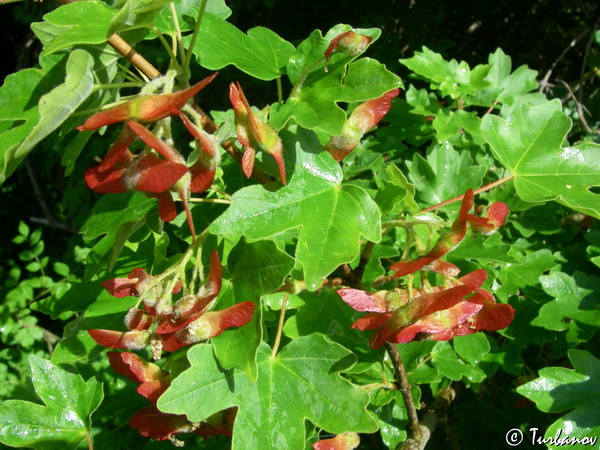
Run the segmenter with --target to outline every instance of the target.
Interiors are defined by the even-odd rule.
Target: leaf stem
[[[514,175],[510,175],[510,176],[502,178],[496,181],[475,190],[473,192],[474,195],[490,190],[510,180],[514,179]],[[464,194],[459,196],[449,199],[418,212],[417,214],[419,214],[435,210],[453,203],[460,201],[464,198]]]
[[[304,86],[303,85],[311,71],[320,63],[325,60],[325,56],[318,59],[312,64],[305,69],[302,73],[300,77],[293,87],[289,95],[289,98],[295,97],[300,89]]]
[[[88,446],[88,450],[92,450],[94,449],[93,442],[89,434],[86,429],[85,435]]]
[[[189,200],[190,202],[201,203],[212,203],[227,204],[231,204],[231,201],[227,199],[207,198],[190,198]]]
[[[409,423],[409,439],[414,439],[418,441],[422,438],[422,433],[412,395],[411,389],[405,369],[400,355],[395,344],[390,343],[386,343],[385,346],[388,353],[393,364],[396,374],[398,386],[403,398],[408,415]]]
[[[172,48],[171,47],[162,34],[155,25],[149,28],[156,34],[160,41],[163,46],[167,52],[171,61],[171,63],[170,67],[174,67],[173,66],[177,67],[178,63],[175,55]]]
[[[282,301],[281,309],[278,324],[277,332],[271,354],[272,360],[276,356],[281,340],[283,326],[289,293],[285,291]]]
[[[127,82],[117,83],[101,84],[97,84],[93,86],[93,90],[102,90],[115,89],[128,88],[143,87],[148,83],[143,82]]]
[[[185,47],[184,49],[182,38],[181,30],[177,16],[175,6],[173,1],[169,5],[171,16],[171,18],[175,28],[176,34],[177,43],[179,48],[181,61],[184,63],[186,56]]]
[[[187,74],[189,71],[189,67],[194,46],[198,36],[199,30],[204,14],[208,1],[209,0],[203,0],[199,10],[193,33],[190,42],[183,64],[183,69]]]
[[[276,79],[277,86],[278,102],[279,104],[283,104],[283,98],[282,87],[281,76],[278,76]]]

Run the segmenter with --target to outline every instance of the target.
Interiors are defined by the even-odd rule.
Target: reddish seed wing
[[[126,172],[125,168],[112,169],[101,173],[98,166],[86,169],[84,176],[86,183],[90,189],[98,193],[122,193],[128,190],[125,184],[124,177]]]
[[[351,432],[347,433],[341,434],[329,439],[324,439],[312,444],[313,450],[352,450],[356,448],[360,443],[360,439],[358,434]]]
[[[166,191],[174,185],[181,177],[187,173],[187,167],[179,163],[163,160],[153,154],[149,153],[138,157],[126,174],[125,179],[126,185],[132,190],[153,193],[158,193]]]
[[[383,298],[381,293],[369,293],[361,290],[353,289],[341,289],[336,292],[347,304],[357,311],[366,312],[376,312],[383,313],[387,311],[387,306]]]
[[[78,131],[91,130],[95,130],[104,126],[131,119],[131,102],[127,102],[125,103],[104,111],[102,111],[93,115],[84,122],[81,126],[77,127]]]
[[[175,415],[162,413],[154,406],[143,408],[136,412],[129,422],[130,426],[138,431],[141,435],[157,441],[161,441],[169,439],[169,437],[182,433],[193,432],[193,425],[188,421],[184,415]]]
[[[133,296],[137,295],[137,291],[136,287],[137,283],[137,280],[132,280],[128,278],[116,278],[114,279],[108,279],[100,283],[112,296],[119,298],[123,298],[129,296]]]
[[[150,333],[147,331],[132,331],[124,332],[109,330],[92,329],[94,330],[88,330],[89,335],[100,345],[110,348],[117,349],[135,349],[139,350],[145,348],[150,342]]]

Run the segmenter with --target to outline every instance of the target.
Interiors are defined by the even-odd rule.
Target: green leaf
[[[257,301],[260,296],[268,293],[282,286],[283,282],[294,267],[294,259],[286,253],[278,249],[274,241],[264,240],[249,244],[243,237],[228,255],[227,264],[230,273],[234,296],[239,301]]]
[[[385,66],[377,61],[369,58],[362,58],[348,65],[340,64],[330,65],[328,72],[319,71],[310,73],[301,87],[291,94],[284,104],[274,104],[271,108],[271,122],[275,128],[282,128],[292,116],[300,126],[310,129],[319,130],[331,135],[340,135],[347,117],[345,111],[338,106],[337,102],[362,102],[380,97],[385,93],[395,88],[404,87],[399,77],[387,70]]]
[[[93,0],[76,4],[72,3],[61,6],[43,17],[44,21],[31,24],[32,29],[44,44],[44,54],[46,55],[78,45],[100,44],[107,41],[109,24],[116,13],[114,9],[102,2]]]
[[[550,330],[561,331],[573,328],[578,328],[576,322],[592,327],[585,340],[589,339],[600,322],[600,311],[598,307],[600,300],[600,295],[597,289],[600,284],[600,278],[586,275],[576,271],[572,277],[562,272],[556,272],[549,275],[544,275],[539,278],[545,292],[556,299],[545,304],[540,308],[538,316],[530,324],[543,327]]]
[[[309,420],[327,432],[337,434],[350,431],[359,432],[374,432],[378,427],[367,411],[368,395],[362,390],[341,377],[338,372],[352,367],[356,358],[340,345],[327,341],[325,337],[316,334],[293,340],[274,357],[266,343],[261,346],[258,353],[258,378],[256,383],[250,382],[244,373],[221,370],[216,363],[210,345],[198,345],[191,348],[187,355],[192,366],[173,381],[170,388],[159,398],[158,406],[161,411],[178,414],[184,414],[193,422],[202,421],[214,413],[234,406],[238,407],[233,433],[233,448],[288,449],[305,449],[305,419]]]
[[[557,413],[573,409],[573,410],[552,424],[546,433],[546,437],[554,437],[559,428],[570,437],[585,438],[583,437],[593,438],[600,435],[600,361],[587,351],[582,350],[568,349],[568,355],[574,369],[568,369],[561,367],[552,367],[544,368],[539,371],[539,378],[517,388],[517,392],[534,401],[541,411],[552,413]],[[592,448],[589,446],[579,445],[575,448]]]
[[[201,3],[196,0],[181,0],[175,3],[175,8],[181,32],[193,30],[200,9]],[[176,31],[171,15],[170,8],[165,8],[155,17],[154,24],[161,32],[174,34]],[[206,6],[205,12],[213,15],[221,19],[227,19],[232,13],[231,9],[226,5],[224,0],[208,0]]]
[[[469,94],[473,95],[480,89],[488,85],[488,83],[485,79],[490,68],[486,65],[478,65],[472,71],[464,60],[459,63],[455,60],[445,61],[441,55],[430,50],[426,47],[422,47],[422,52],[416,52],[412,58],[405,59],[401,59],[400,62],[416,74],[425,79],[430,81],[432,89],[439,89],[443,97],[451,96],[454,100],[465,94]]]
[[[0,92],[0,120],[26,121],[0,135],[0,185],[4,182],[33,148],[39,142],[62,124],[75,109],[93,92],[93,59],[90,54],[78,48],[70,53],[66,66],[66,75],[63,83],[41,97],[37,106],[33,106],[38,101],[33,93],[39,92],[38,88],[45,85],[42,81],[45,72],[35,69],[29,69],[10,76],[6,80]]]
[[[490,85],[482,89],[474,95],[466,98],[466,103],[484,106],[490,106],[495,101],[505,104],[512,105],[517,103],[526,101],[530,102],[537,97],[545,99],[544,94],[527,94],[537,88],[538,84],[536,80],[537,72],[528,68],[526,65],[521,66],[511,73],[512,62],[510,57],[505,54],[499,47],[494,53],[489,55],[488,61],[490,69],[485,79]]]
[[[437,368],[440,374],[455,381],[460,381],[463,377],[468,381],[472,383],[478,383],[485,379],[486,375],[479,367],[466,364],[458,358],[458,356],[448,342],[438,342],[432,350],[432,365]]]
[[[95,244],[87,258],[88,262],[86,269],[86,279],[88,279],[107,262],[110,271],[120,253],[127,238],[144,223],[144,215],[154,206],[155,201],[138,192],[129,192],[120,194],[106,194],[95,204],[90,216],[82,228],[83,238],[88,241],[103,235],[102,239]]]
[[[122,7],[111,20],[107,34],[107,37],[114,33],[129,29],[137,28],[151,25],[159,12],[167,5],[174,0],[126,0]]]
[[[448,255],[448,260],[453,263],[458,262],[464,259],[475,260],[487,263],[491,262],[498,263],[515,263],[516,260],[509,252],[511,248],[510,245],[503,243],[501,234],[495,233],[490,236],[486,236],[479,233],[473,233],[469,239],[465,239],[454,249]]]
[[[91,422],[90,417],[104,399],[102,385],[94,377],[86,382],[78,375],[72,374],[33,354],[29,359],[33,384],[37,393],[46,406],[20,400],[7,400],[0,405],[0,442],[12,446],[49,450],[54,449],[75,449],[85,439],[90,440]]]
[[[457,337],[453,339],[453,347],[457,354],[464,360],[474,365],[478,365],[481,360],[483,360],[490,350],[490,344],[485,334],[480,332],[469,335]]]
[[[465,151],[457,152],[449,142],[438,145],[427,155],[427,160],[417,153],[414,154],[412,161],[406,161],[409,171],[409,177],[416,189],[423,203],[427,205],[433,205],[453,197],[464,194],[469,188],[474,189],[479,188],[487,168],[474,164],[469,152]]]
[[[350,262],[358,255],[361,234],[367,239],[376,242],[381,238],[380,214],[375,203],[361,188],[354,186],[341,186],[342,174],[339,166],[328,153],[324,152],[313,133],[299,128],[296,135],[284,130],[281,134],[289,167],[294,169],[288,184],[275,191],[256,185],[241,189],[232,196],[232,203],[225,213],[213,223],[210,229],[214,234],[229,235],[244,235],[251,239],[264,239],[290,229],[301,227],[295,257],[303,266],[306,284],[309,289],[316,289],[329,274],[341,264]],[[296,164],[289,164],[294,159]]]
[[[600,145],[583,143],[578,146],[561,147],[572,121],[562,112],[560,100],[556,99],[536,106],[523,104],[514,111],[512,117],[505,119],[487,114],[482,120],[482,132],[494,155],[515,177],[514,183],[518,195],[524,200],[530,202],[542,202],[553,200],[583,213],[600,219],[600,195],[589,191],[591,187],[600,185]]]
[[[254,311],[252,318],[245,326],[225,330],[223,333],[216,337],[211,339],[215,354],[221,366],[225,369],[230,369],[234,368],[244,372],[251,382],[255,382],[258,376],[257,357],[256,359],[257,352],[262,336],[262,310],[260,306],[260,302],[257,301],[257,306]],[[234,291],[235,285],[224,279],[222,289],[214,309],[219,310],[224,309],[242,301],[248,301],[249,299],[235,296]]]
[[[493,292],[500,298],[505,301],[519,290],[527,286],[532,286],[539,283],[539,278],[545,271],[554,267],[558,264],[555,256],[547,249],[543,249],[529,254],[521,261],[517,263],[504,265],[496,272],[498,280],[502,285]]]
[[[415,212],[418,210],[418,206],[414,199],[416,190],[414,185],[408,181],[406,177],[400,169],[394,164],[389,163],[385,169],[385,178],[381,177],[383,184],[383,188],[379,189],[376,195],[375,200],[384,214],[395,212],[395,214],[406,211]]]
[[[251,76],[266,81],[275,79],[285,72],[285,67],[294,51],[294,46],[267,28],[261,27],[251,28],[246,35],[233,25],[219,17],[207,12],[204,16],[195,46],[192,50],[200,65],[208,69],[217,70],[231,64]],[[190,39],[183,41],[188,45]]]
[[[28,225],[22,221],[20,221],[18,226],[18,230],[19,234],[25,237],[27,237],[29,234],[30,230]]]
[[[84,283],[71,283],[65,282],[57,286],[53,291],[51,296],[36,302],[31,305],[31,309],[50,315],[54,321],[62,314],[66,312],[81,312],[86,310],[91,304],[100,299],[108,299],[113,298],[100,284],[100,282]]]

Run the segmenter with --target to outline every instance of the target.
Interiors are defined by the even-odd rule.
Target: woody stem
[[[419,441],[422,437],[422,432],[413,399],[411,389],[405,369],[400,355],[395,344],[390,343],[386,343],[385,346],[395,369],[398,387],[403,398],[408,415],[409,423],[409,438]]]

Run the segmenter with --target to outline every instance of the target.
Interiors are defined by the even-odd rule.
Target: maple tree
[[[511,71],[511,59],[499,49],[478,66],[447,59],[426,47],[399,61],[410,76],[401,78],[369,53],[378,45],[382,30],[340,24],[293,44],[266,27],[242,31],[229,21],[231,11],[223,0],[128,0],[117,6],[94,0],[85,2],[64,2],[31,26],[42,46],[38,66],[9,75],[0,89],[0,182],[5,182],[46,143],[56,144],[66,176],[94,198],[81,227],[80,267],[54,264],[59,280],[48,276],[42,236],[23,223],[13,243],[31,245],[21,258],[38,278],[13,283],[7,303],[19,311],[36,311],[69,322],[49,346],[47,359],[32,354],[28,360],[35,392],[45,405],[15,398],[0,403],[0,442],[9,446],[41,448],[95,448],[129,423],[127,446],[147,438],[163,445],[228,446],[235,448],[352,449],[367,441],[374,447],[423,448],[457,396],[483,392],[490,379],[515,398],[532,399],[541,412],[566,413],[547,429],[569,428],[579,438],[598,432],[600,421],[584,399],[595,385],[597,360],[590,351],[598,322],[596,277],[585,275],[586,263],[599,266],[600,146],[590,138],[568,144],[572,122],[558,99],[550,100],[537,90],[536,73],[524,65]],[[589,345],[567,352],[573,368],[545,367],[536,381],[520,355],[550,331],[564,332],[565,346]],[[547,227],[571,226],[570,237],[584,234],[589,261],[573,263],[559,253],[569,239],[529,242],[536,229],[532,221],[558,210],[564,221],[548,220]],[[161,52],[161,74],[144,52]],[[21,317],[24,330],[39,328],[35,316]],[[39,335],[14,333],[20,346]],[[257,86],[272,87],[272,97],[261,98]],[[217,96],[227,99],[224,104],[209,104]]]

